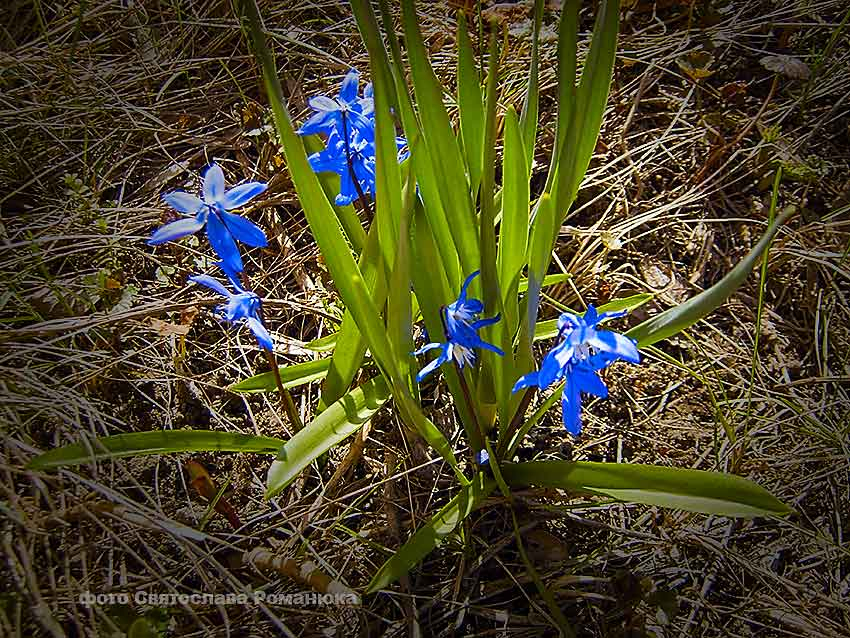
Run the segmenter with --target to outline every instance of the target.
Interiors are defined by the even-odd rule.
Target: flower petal
[[[571,380],[580,391],[602,398],[607,398],[608,394],[608,388],[595,371],[584,366],[576,366],[570,374]]]
[[[162,196],[163,200],[172,207],[180,212],[192,214],[196,213],[204,207],[204,202],[196,196],[182,191],[173,191]]]
[[[176,240],[196,232],[205,226],[203,221],[198,221],[196,217],[190,218],[185,218],[166,224],[155,231],[147,242],[148,245],[157,245],[166,242]]]
[[[273,342],[270,334],[263,324],[257,317],[250,316],[246,318],[246,322],[249,328],[253,333],[260,347],[271,352],[273,349]]]
[[[211,246],[219,257],[230,270],[236,273],[241,273],[243,270],[243,263],[240,254],[233,237],[230,232],[225,226],[219,216],[221,211],[217,211],[210,214],[207,221],[207,235]]]
[[[262,229],[246,218],[230,213],[223,211],[217,212],[222,218],[227,229],[233,238],[249,246],[256,247],[263,247],[267,246],[267,239]],[[216,215],[214,213],[211,217]]]
[[[439,356],[432,361],[427,365],[421,369],[416,378],[417,383],[421,383],[425,377],[434,371],[449,359],[448,344],[441,344],[442,351]]]
[[[609,331],[596,331],[594,335],[586,340],[589,344],[598,350],[606,351],[616,355],[625,360],[634,363],[640,363],[640,355],[634,342],[629,338],[621,334]]]
[[[351,69],[346,75],[342,82],[339,97],[340,102],[351,104],[357,99],[359,80],[359,74],[355,69]]]
[[[260,182],[249,182],[230,189],[225,193],[220,201],[221,206],[228,211],[241,207],[257,196],[264,192],[267,188],[267,184]]]
[[[458,304],[462,304],[466,299],[467,294],[467,290],[472,280],[480,274],[480,270],[476,270],[467,277],[464,282],[462,286],[460,294],[457,301]]]
[[[418,356],[428,351],[438,348],[442,348],[444,344],[432,342],[426,344],[421,348],[411,353],[414,356]]]
[[[532,386],[541,387],[539,381],[539,373],[535,371],[536,372],[531,372],[519,378],[513,386],[512,393],[516,393],[518,390]]]
[[[301,135],[307,135],[323,133],[329,133],[335,130],[336,120],[333,112],[321,110],[309,118],[302,126],[298,133]]]
[[[571,385],[568,380],[562,395],[562,416],[565,428],[571,434],[575,436],[580,434],[582,425],[580,416],[581,408],[581,399],[579,390]]]
[[[205,286],[209,288],[228,299],[229,299],[233,296],[219,281],[208,275],[202,274],[204,275],[193,275],[187,278],[188,280]]]
[[[309,106],[315,110],[326,113],[330,112],[339,111],[340,106],[337,101],[326,96],[321,95],[309,98],[308,101]]]
[[[212,204],[218,202],[224,194],[225,190],[225,183],[223,171],[217,163],[213,162],[205,169],[203,176],[203,193],[204,201],[208,204]]]

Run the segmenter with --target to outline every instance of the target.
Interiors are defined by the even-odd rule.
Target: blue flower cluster
[[[544,389],[556,382],[566,380],[562,396],[562,411],[565,428],[573,435],[579,435],[581,428],[581,392],[605,398],[609,391],[597,373],[618,359],[639,363],[640,357],[635,342],[624,335],[595,328],[604,321],[623,316],[627,311],[600,313],[591,304],[583,316],[565,313],[558,318],[559,341],[546,356],[540,369],[523,376],[514,385],[513,392],[533,386]],[[471,281],[480,271],[476,271],[465,280],[458,299],[442,309],[446,343],[429,343],[412,354],[419,355],[432,349],[440,349],[440,354],[417,374],[417,383],[444,363],[454,359],[461,368],[475,362],[475,348],[489,349],[503,357],[503,351],[491,344],[483,341],[477,334],[478,329],[499,321],[499,316],[488,319],[474,320],[483,310],[483,303],[477,299],[467,299],[467,289]]]
[[[375,196],[375,133],[374,102],[371,82],[365,86],[362,97],[358,95],[359,85],[359,73],[352,68],[343,80],[338,97],[316,96],[309,99],[308,104],[315,112],[304,124],[299,131],[300,135],[321,134],[326,135],[326,148],[307,157],[314,172],[332,172],[340,175],[340,192],[335,199],[335,203],[340,206],[348,205],[362,194]],[[406,159],[406,139],[397,137],[398,161]]]
[[[216,310],[230,323],[246,323],[254,334],[261,348],[271,351],[273,347],[271,338],[259,317],[261,300],[256,294],[245,290],[240,283],[239,274],[245,269],[236,241],[255,247],[264,247],[268,244],[264,232],[251,221],[229,212],[246,204],[267,189],[267,184],[260,182],[249,182],[225,191],[224,175],[220,166],[213,161],[202,173],[202,198],[182,191],[174,191],[164,195],[163,200],[178,211],[188,216],[165,225],[156,230],[148,241],[148,245],[157,245],[185,237],[205,227],[210,245],[221,260],[218,265],[225,273],[238,293],[232,294],[218,281],[207,275],[190,276],[189,280],[206,286],[227,298],[227,303]]]

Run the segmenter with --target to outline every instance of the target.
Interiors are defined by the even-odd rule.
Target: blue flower
[[[546,356],[539,370],[525,375],[516,382],[512,392],[533,386],[543,389],[565,378],[565,384],[562,396],[562,411],[565,428],[573,435],[579,434],[581,427],[581,392],[604,398],[609,394],[607,388],[597,373],[618,359],[639,363],[640,357],[635,342],[624,335],[610,331],[596,330],[596,326],[606,320],[624,316],[626,311],[599,314],[591,304],[583,316],[565,313],[560,316],[558,323],[560,341]]]
[[[374,124],[369,120],[374,111],[374,107],[371,84],[367,85],[363,98],[358,97],[359,74],[355,69],[351,69],[344,78],[337,98],[332,98],[322,95],[309,98],[308,105],[317,112],[309,118],[299,130],[299,134],[305,135],[322,133],[329,135],[333,132],[341,133],[348,131],[358,130],[367,137],[370,129],[374,132]]]
[[[182,191],[174,191],[163,195],[163,200],[177,210],[192,216],[166,224],[155,231],[147,243],[151,246],[175,240],[194,233],[206,226],[207,236],[214,251],[233,272],[242,272],[243,264],[235,239],[251,247],[264,247],[268,244],[264,232],[252,222],[228,211],[241,207],[266,190],[267,185],[260,182],[249,182],[225,191],[224,175],[220,166],[213,162],[204,170],[202,191],[203,199]]]
[[[273,343],[270,335],[259,317],[261,302],[260,298],[254,293],[245,290],[239,281],[237,274],[230,269],[227,264],[220,261],[219,265],[225,273],[236,291],[235,295],[226,289],[219,281],[207,275],[195,275],[188,277],[190,281],[206,286],[226,298],[227,302],[216,307],[216,312],[225,320],[230,323],[246,323],[262,349],[273,351]]]
[[[464,281],[460,295],[456,301],[441,309],[441,316],[447,341],[443,343],[429,343],[411,354],[418,355],[434,349],[440,349],[440,354],[419,372],[416,379],[418,383],[444,363],[453,359],[460,367],[474,364],[476,357],[474,348],[484,348],[504,357],[504,352],[494,345],[483,341],[478,335],[477,330],[500,321],[500,315],[487,319],[476,320],[477,315],[483,311],[484,305],[479,299],[467,299],[467,290],[470,283],[481,271],[475,271]]]
[[[359,197],[360,193],[374,196],[376,188],[375,181],[375,125],[373,92],[371,83],[366,85],[362,97],[358,97],[359,74],[352,68],[345,77],[338,97],[317,96],[309,99],[308,104],[317,112],[307,120],[299,131],[301,135],[322,133],[327,136],[326,148],[307,157],[315,173],[333,172],[341,176],[340,192],[335,199],[335,205],[346,206]],[[404,137],[396,137],[397,160],[402,163],[409,155]]]

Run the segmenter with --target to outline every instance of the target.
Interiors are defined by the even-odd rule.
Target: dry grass
[[[33,455],[88,435],[188,427],[288,436],[288,426],[273,396],[235,397],[225,387],[265,366],[249,335],[223,330],[201,309],[186,338],[160,334],[150,318],[174,322],[208,303],[184,285],[186,275],[208,260],[201,244],[151,249],[142,241],[168,214],[158,199],[167,190],[195,185],[196,170],[215,157],[231,179],[272,179],[269,196],[247,213],[273,237],[268,250],[252,250],[247,262],[255,287],[269,299],[270,323],[284,360],[298,362],[313,356],[300,346],[334,328],[340,309],[269,134],[251,134],[266,122],[258,77],[228,3],[210,0],[196,3],[12,2],[3,13],[0,110],[0,278],[0,385],[3,421],[0,635],[106,636],[145,612],[170,634],[202,636],[404,634],[537,636],[553,632],[516,549],[509,512],[497,498],[469,519],[464,538],[449,540],[391,593],[367,598],[361,608],[252,606],[85,607],[77,603],[81,591],[304,591],[305,585],[244,563],[239,557],[256,547],[317,565],[332,578],[359,590],[391,552],[452,493],[452,479],[387,411],[374,421],[360,459],[333,481],[334,471],[347,462],[345,446],[270,503],[261,499],[268,458],[220,454],[195,455],[220,485],[227,482],[243,527],[233,530],[198,499],[182,468],[189,456],[144,458],[52,473],[29,473],[22,468]],[[607,374],[611,398],[588,403],[583,437],[571,442],[554,413],[533,431],[522,457],[631,461],[736,471],[769,488],[800,512],[787,520],[740,521],[535,492],[521,494],[519,513],[531,559],[582,636],[842,636],[850,629],[850,585],[848,457],[850,353],[850,196],[848,31],[838,34],[829,57],[822,57],[843,16],[841,0],[713,3],[646,3],[639,0],[624,19],[614,85],[600,143],[578,203],[562,230],[556,263],[575,277],[554,294],[545,312],[647,290],[658,292],[651,314],[712,284],[748,250],[766,224],[773,170],[784,165],[777,205],[802,209],[770,249],[761,321],[757,274],[717,313],[685,334],[660,344],[640,367],[616,366]],[[367,68],[352,17],[331,1],[276,3],[262,8],[296,110],[307,95],[333,89],[349,64]],[[452,86],[453,40],[446,6],[429,4],[422,22],[439,72]],[[513,35],[507,55],[504,102],[520,101],[529,52],[526,40]],[[542,147],[550,150],[554,124],[554,44],[543,46]],[[815,71],[812,81],[775,80],[758,60],[771,52],[797,55]],[[713,51],[712,75],[696,82],[676,62],[707,47]],[[443,389],[431,386],[435,422],[456,431]],[[305,415],[318,399],[318,387],[306,386],[295,397]]]

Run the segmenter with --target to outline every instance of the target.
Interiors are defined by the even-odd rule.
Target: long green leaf
[[[361,428],[388,399],[390,395],[389,387],[383,377],[377,377],[356,388],[328,407],[312,421],[279,448],[277,457],[268,470],[265,498],[274,497],[297,477],[299,473],[318,457]]]
[[[639,464],[554,461],[505,464],[501,469],[505,478],[512,486],[530,485],[606,495],[619,500],[726,516],[745,517],[789,514],[792,510],[759,485],[736,475],[690,469],[672,468]]]
[[[160,430],[147,432],[123,434],[95,438],[81,443],[72,444],[51,450],[34,458],[27,464],[27,468],[33,470],[55,469],[59,467],[84,464],[91,462],[124,457],[185,452],[216,451],[261,453],[274,454],[279,448],[283,441],[277,438],[234,433],[202,430]]]
[[[330,359],[326,358],[287,366],[280,366],[278,370],[284,388],[287,389],[323,378],[327,375],[330,364]],[[229,387],[230,391],[242,393],[272,392],[278,390],[274,374],[271,370],[245,379]]]
[[[376,573],[367,587],[367,593],[374,593],[394,582],[406,574],[455,530],[458,526],[496,487],[495,481],[485,477],[479,472],[474,479],[467,485],[427,523],[418,529],[414,534]]]
[[[530,342],[534,339],[539,303],[539,296],[551,256],[552,248],[552,239],[559,224],[556,218],[554,203],[548,194],[544,193],[538,201],[533,219],[529,249],[528,266],[528,298],[524,332],[527,337],[526,347],[530,351]]]
[[[479,269],[479,254],[477,224],[464,170],[463,162],[442,97],[442,84],[437,78],[429,62],[413,0],[402,0],[402,18],[408,51],[408,59],[424,137],[435,176],[440,184],[439,192],[452,231],[451,235],[461,262],[463,272],[467,274]]]
[[[484,144],[484,108],[481,90],[481,83],[475,64],[474,54],[468,34],[466,18],[463,12],[458,11],[458,59],[457,72],[460,131],[468,171],[470,191],[474,199],[479,187],[482,171]]]
[[[639,347],[645,347],[682,331],[710,313],[724,303],[727,298],[738,289],[746,279],[761,255],[768,247],[782,224],[798,211],[790,207],[777,217],[757,243],[739,263],[717,283],[692,298],[649,319],[629,330],[626,334],[637,341]]]
[[[530,177],[536,145],[536,138],[538,122],[539,82],[539,35],[541,27],[543,11],[543,0],[535,0],[531,59],[529,74],[528,86],[521,111],[519,125],[522,132],[523,147],[526,154],[526,164],[529,178]]]

